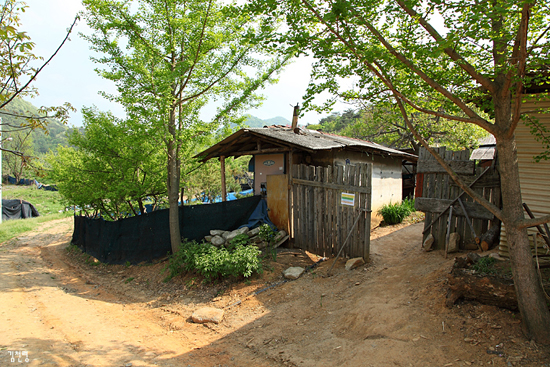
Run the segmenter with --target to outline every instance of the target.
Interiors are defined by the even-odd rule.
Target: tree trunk
[[[524,332],[527,338],[532,339],[540,343],[550,344],[550,312],[546,303],[542,287],[538,278],[529,243],[527,229],[519,229],[516,222],[524,217],[522,203],[515,137],[506,138],[504,134],[500,134],[496,137],[499,163],[499,169],[501,177],[501,187],[503,207],[502,211],[510,257],[515,289],[518,301],[518,305],[523,321]],[[496,118],[498,119],[498,112]]]
[[[168,168],[168,175],[167,182],[169,206],[169,224],[170,238],[172,253],[176,253],[180,246],[181,240],[179,221],[179,208],[178,204],[180,175],[178,160],[178,149],[176,125],[176,116],[175,109],[172,109],[168,128],[169,132],[168,151],[168,160],[167,164]]]

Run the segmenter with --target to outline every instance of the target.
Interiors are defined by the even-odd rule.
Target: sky
[[[87,42],[78,35],[79,32],[86,33],[90,32],[84,20],[80,20],[68,41],[54,58],[39,75],[34,85],[38,90],[39,96],[29,101],[36,106],[57,106],[69,101],[78,111],[71,114],[69,125],[82,126],[81,108],[95,106],[100,110],[113,112],[117,117],[124,117],[124,111],[120,106],[105,99],[98,92],[116,93],[115,84],[98,76],[94,70],[98,66],[90,60],[91,51]],[[79,0],[24,0],[28,6],[26,12],[21,15],[22,24],[20,30],[26,31],[36,45],[33,53],[47,59],[57,48],[62,41],[76,14],[84,8]],[[248,111],[251,115],[264,119],[281,116],[291,120],[294,104],[300,103],[308,85],[311,68],[311,59],[301,57],[282,72],[278,84],[268,86],[261,92],[267,97],[261,107]],[[300,124],[314,124],[327,114],[321,115],[314,112],[307,112],[300,120]],[[206,109],[202,117],[207,118],[215,113],[215,107]],[[342,103],[335,106],[335,111],[343,111],[351,106]]]

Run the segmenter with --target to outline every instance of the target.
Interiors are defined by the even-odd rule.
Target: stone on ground
[[[287,279],[289,279],[293,280],[297,279],[304,273],[305,269],[301,267],[290,267],[283,272],[284,277]]]
[[[220,236],[216,235],[217,236],[212,237],[211,241],[209,242],[213,243],[211,244],[218,247],[224,244],[225,243],[225,239]]]
[[[449,235],[449,241],[447,249],[447,253],[454,253],[459,251],[459,244],[460,236],[458,233],[454,232]]]
[[[433,250],[432,249],[432,247],[434,242],[434,238],[432,234],[429,234],[425,240],[422,246],[426,252]]]
[[[210,230],[210,235],[213,236],[220,236],[226,231],[222,230]]]
[[[250,230],[249,229],[248,227],[244,227],[237,229],[226,234],[225,232],[223,235],[223,236],[227,242],[229,242],[234,238],[239,235],[244,234],[248,234],[246,233]]]
[[[362,257],[358,257],[356,258],[349,259],[346,263],[345,268],[348,271],[353,269],[366,263]]]
[[[205,307],[198,309],[193,313],[191,317],[194,323],[208,323],[210,322],[218,324],[222,321],[224,315],[224,311],[220,309],[211,307]]]

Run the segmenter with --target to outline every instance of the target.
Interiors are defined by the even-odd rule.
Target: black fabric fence
[[[127,262],[134,264],[144,261],[148,261],[165,256],[171,250],[168,217],[168,208],[150,213],[110,222],[102,219],[94,219],[82,216],[75,216],[72,243],[76,245],[86,253],[93,256],[103,263],[114,264],[123,264]],[[180,221],[180,229],[182,238],[199,241],[209,234],[210,229],[232,230],[246,223],[261,199],[260,195],[242,199],[212,204],[189,206],[183,206],[179,207]]]

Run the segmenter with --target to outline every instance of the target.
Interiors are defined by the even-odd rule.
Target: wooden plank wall
[[[456,198],[462,191],[442,168],[428,151],[422,148],[419,155],[418,171],[424,173],[423,192],[422,198],[417,200],[417,209],[425,212],[425,230],[447,205],[441,205]],[[471,168],[468,163],[471,152],[467,150],[456,152],[448,151],[443,147],[436,149],[446,161],[457,161],[450,166],[461,167],[462,174],[458,174],[469,186],[486,168],[476,167],[471,160]],[[472,187],[474,191],[480,194],[498,207],[501,205],[500,180],[497,170],[489,167],[490,171],[485,173]],[[464,194],[461,198],[465,205],[476,233],[479,236],[487,231],[494,222],[498,224],[497,220],[487,211],[478,204],[468,195]],[[466,244],[474,242],[474,237],[459,204],[457,202],[453,207],[453,215],[451,219],[450,233],[457,232],[460,236],[459,249],[464,249]],[[447,210],[432,226],[429,230],[424,233],[424,239],[431,233],[435,240],[434,249],[444,249],[446,239],[449,210]],[[427,204],[429,200],[422,199],[436,199],[431,207]],[[440,205],[434,204],[437,200],[441,201]]]
[[[335,255],[344,243],[357,217],[360,219],[351,232],[351,236],[342,254],[345,257],[362,257],[368,262],[370,250],[371,196],[372,180],[372,163],[355,165],[319,167],[310,166],[301,164],[292,166],[292,217],[295,246],[318,255],[325,256]],[[341,192],[355,193],[355,203],[354,207],[341,204]]]

